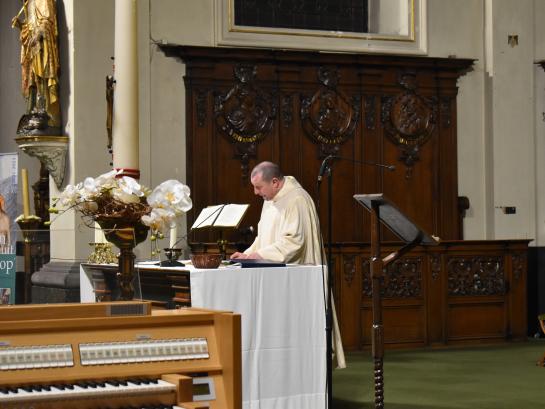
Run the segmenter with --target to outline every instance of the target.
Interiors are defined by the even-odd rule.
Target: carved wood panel
[[[204,206],[221,203],[250,203],[250,209],[242,224],[256,226],[262,202],[255,198],[247,177],[249,170],[261,160],[271,160],[280,164],[286,174],[292,174],[322,206],[318,213],[324,227],[327,213],[327,194],[325,186],[316,193],[316,179],[323,156],[334,152],[344,159],[334,161],[332,179],[334,192],[333,209],[333,232],[324,231],[324,236],[338,243],[369,241],[369,217],[353,200],[354,193],[383,193],[425,230],[444,239],[461,239],[457,207],[456,110],[457,79],[473,64],[470,60],[348,54],[326,54],[311,52],[194,47],[161,45],[161,49],[169,56],[180,58],[186,65],[187,133],[187,182],[192,189],[194,208],[187,214],[190,224]],[[398,165],[394,172],[361,163],[365,161]],[[216,240],[217,234],[199,233],[191,236],[192,241]],[[236,234],[226,233],[228,240],[237,240]],[[384,239],[395,239],[385,230]]]

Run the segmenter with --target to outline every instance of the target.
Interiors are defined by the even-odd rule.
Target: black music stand
[[[384,409],[384,375],[383,368],[384,346],[384,333],[382,319],[381,280],[384,268],[396,260],[417,245],[438,245],[439,241],[425,232],[400,211],[393,203],[381,194],[354,194],[354,199],[365,207],[371,214],[371,251],[370,270],[372,281],[372,312],[373,316],[372,337],[372,354],[374,362],[375,409]],[[385,225],[397,236],[406,243],[403,247],[383,258],[381,257],[380,246],[381,239],[379,220]]]

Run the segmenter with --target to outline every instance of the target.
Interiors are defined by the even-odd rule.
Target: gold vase
[[[148,233],[149,227],[144,225],[139,221],[133,221],[118,217],[112,217],[102,216],[95,220],[101,227],[107,240],[117,246],[120,251],[118,262],[119,269],[117,275],[117,279],[120,290],[120,300],[132,300],[134,296],[134,288],[133,284],[135,256],[133,250],[138,244],[146,239]]]

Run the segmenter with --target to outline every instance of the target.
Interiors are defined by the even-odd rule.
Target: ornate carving
[[[431,274],[432,278],[434,281],[439,279],[441,268],[441,259],[439,255],[431,255],[430,260]]]
[[[259,142],[270,132],[276,115],[276,105],[270,96],[256,87],[254,83],[257,72],[257,66],[236,65],[234,69],[236,84],[225,96],[217,96],[215,107],[216,122],[220,130],[234,142],[249,143]]]
[[[68,137],[64,137],[60,136],[56,137],[38,136],[16,137],[16,141],[20,149],[29,155],[38,158],[46,168],[59,188],[63,183],[66,160],[66,155],[68,147]]]
[[[365,122],[366,128],[370,130],[374,130],[376,125],[375,115],[376,105],[376,97],[373,95],[364,96],[364,102]]]
[[[337,89],[339,76],[336,70],[324,67],[320,67],[318,71],[318,78],[322,85],[312,97],[302,97],[301,106],[301,117],[303,128],[308,136],[315,142],[322,145],[321,150],[322,153],[327,152],[331,153],[338,150],[339,146],[348,140],[354,133],[355,128],[359,119],[361,97],[355,96],[351,100],[343,93]]]
[[[281,104],[281,111],[282,123],[285,128],[289,128],[292,122],[293,118],[292,99],[293,101],[292,95],[285,95],[282,97]]]
[[[504,295],[506,287],[505,284],[503,259],[499,256],[491,256],[489,257],[475,257],[471,258],[459,257],[450,257],[447,263],[448,285],[449,296],[454,296],[461,295],[465,296],[486,295]]]
[[[351,255],[344,255],[343,258],[344,265],[343,272],[344,278],[349,288],[351,285],[354,277],[356,273],[355,256]]]
[[[421,295],[422,271],[422,259],[419,257],[404,257],[388,266],[385,276],[384,293],[384,297],[397,298],[404,298],[417,297]]]
[[[271,131],[277,111],[277,105],[274,98],[255,86],[255,77],[257,73],[257,66],[238,65],[234,67],[235,85],[224,95],[215,95],[214,111],[216,122],[219,129],[235,146],[235,155],[241,162],[242,175],[243,179],[248,177],[249,158],[255,157],[256,145]]]
[[[409,298],[421,296],[422,290],[422,261],[421,257],[404,257],[388,266],[381,281],[381,296],[389,298]],[[364,296],[371,297],[372,293],[372,281],[370,275],[370,267],[369,260],[365,260],[362,265],[362,288]]]
[[[197,120],[198,126],[203,127],[205,124],[207,117],[207,90],[198,90],[196,93],[196,108]]]
[[[440,110],[441,122],[443,128],[449,128],[451,125],[451,116],[452,118],[451,109],[451,102],[452,98],[448,97],[445,97],[441,98],[440,106]]]
[[[406,164],[406,177],[410,178],[412,174],[412,168],[419,159],[419,150],[430,138],[435,128],[437,113],[437,99],[433,97],[429,99],[416,94],[416,75],[412,73],[401,73],[398,83],[406,90],[396,96],[386,96],[382,98],[381,118],[388,137],[400,150],[399,160]]]
[[[372,295],[372,281],[370,275],[370,263],[369,259],[364,259],[362,263],[362,291],[363,295],[367,297],[371,297]]]
[[[524,253],[516,253],[512,255],[512,266],[513,276],[516,281],[517,281],[523,276],[525,267],[526,267],[526,261],[527,255]]]

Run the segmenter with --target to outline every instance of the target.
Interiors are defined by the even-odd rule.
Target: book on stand
[[[191,230],[208,227],[237,228],[245,214],[250,204],[224,204],[220,205],[210,206],[203,208],[199,215],[193,224]]]

